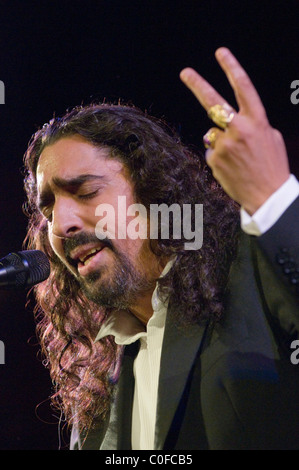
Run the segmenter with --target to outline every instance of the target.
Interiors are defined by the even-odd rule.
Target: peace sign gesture
[[[233,55],[227,48],[220,48],[215,52],[216,58],[226,75],[233,89],[239,109],[235,111],[218,92],[201,76],[191,68],[183,69],[179,77],[193,93],[212,119],[218,126],[210,129],[203,139],[207,150],[207,163],[211,168],[214,176],[222,186],[229,196],[237,202],[251,215],[287,180],[290,174],[287,155],[283,139],[280,132],[270,126],[264,107],[256,90],[247,74]]]

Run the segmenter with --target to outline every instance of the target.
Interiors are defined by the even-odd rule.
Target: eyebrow
[[[58,187],[59,189],[63,189],[70,188],[70,187],[74,188],[78,187],[86,182],[94,180],[99,180],[104,181],[106,178],[102,175],[84,174],[73,178],[65,179],[57,177],[54,177],[53,180],[54,185]]]
[[[77,189],[82,185],[87,182],[95,180],[99,180],[103,182],[107,179],[105,176],[101,175],[88,174],[84,174],[75,177],[66,179],[57,177],[53,177],[53,183],[57,188],[66,190],[73,191]],[[38,196],[38,207],[40,211],[45,207],[46,207],[52,202],[53,198],[53,194],[48,185],[48,187],[41,191],[41,192]]]

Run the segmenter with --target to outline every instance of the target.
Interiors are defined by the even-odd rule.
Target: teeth
[[[82,263],[87,264],[87,263],[89,260],[89,258],[88,257],[93,254],[101,250],[94,248],[90,250],[86,253],[85,253],[83,257],[79,258]]]
[[[88,258],[85,262],[84,260],[84,266],[87,266],[90,261],[91,261],[92,257]]]

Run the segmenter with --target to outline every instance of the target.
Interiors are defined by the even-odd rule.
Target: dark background
[[[233,96],[225,77],[214,59],[214,50],[223,44],[232,50],[251,76],[262,98],[272,125],[280,129],[285,137],[292,170],[298,177],[299,107],[290,103],[291,81],[299,79],[298,60],[299,29],[298,25],[299,1],[235,1],[117,0],[4,1],[0,3],[0,78],[5,84],[5,104],[0,107],[1,206],[0,257],[21,249],[27,222],[22,212],[24,197],[22,182],[22,158],[31,135],[55,113],[60,116],[68,108],[95,100],[129,101],[156,116],[164,118],[179,130],[184,141],[202,148],[202,136],[210,126],[205,113],[179,79],[179,71],[186,66],[192,66],[202,73],[233,104]],[[38,356],[32,307],[25,308],[26,293],[0,291],[0,338],[5,344],[5,364],[0,366],[0,450],[29,450],[65,448],[65,442],[58,438],[58,413],[50,408],[48,398],[51,391],[50,379]]]

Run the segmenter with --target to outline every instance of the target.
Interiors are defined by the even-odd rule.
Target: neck
[[[140,295],[138,299],[130,308],[131,313],[137,318],[146,326],[153,314],[152,301],[152,297],[156,284],[157,280],[160,276],[166,265],[169,259],[160,259],[156,265],[154,270],[155,272],[155,279],[151,287],[148,291],[144,292]]]
[[[133,315],[140,320],[142,324],[146,325],[153,314],[152,304],[151,299],[152,301],[152,295],[154,290],[153,288],[150,292],[146,293],[139,299],[138,298],[138,302],[131,307],[130,310]]]

